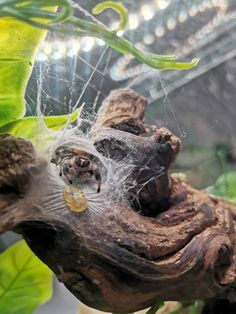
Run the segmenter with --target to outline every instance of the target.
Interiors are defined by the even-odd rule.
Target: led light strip
[[[198,31],[196,33],[189,36],[185,45],[180,47],[176,49],[175,54],[179,56],[187,55],[193,51],[193,46],[202,41],[217,26],[225,20],[226,16],[226,12],[228,8],[228,0],[202,0],[198,4],[194,3],[185,10],[181,10],[178,14],[176,18],[170,17],[166,22],[166,26],[162,25],[158,25],[155,30],[155,34],[158,38],[164,36],[167,28],[170,31],[176,27],[178,22],[183,23],[187,21],[187,19],[195,17],[198,13],[202,13],[209,9],[217,9],[217,14],[205,25]],[[121,56],[117,61],[110,69],[110,76],[113,80],[120,81],[129,79],[137,76],[142,74],[146,71],[147,67],[144,65],[140,65],[129,67],[129,66],[133,59],[131,56],[128,60],[126,56]],[[156,40],[150,41],[145,40],[146,36],[150,37],[152,35],[148,33],[148,35],[144,36],[143,41],[146,45],[152,44]]]
[[[57,60],[61,58],[68,57],[73,57],[77,56],[78,52],[81,51],[87,53],[94,49],[98,46],[102,46],[106,44],[102,40],[87,36],[80,39],[74,39],[67,41],[59,41],[57,40],[52,42],[44,41],[37,54],[36,59],[38,61],[46,61],[50,58]],[[129,16],[129,25],[128,30],[132,31],[139,27],[140,24],[153,18],[155,14],[153,7],[157,5],[158,9],[162,10],[166,9],[173,0],[157,0],[152,2],[152,4],[145,4],[141,6],[139,13],[131,13]],[[113,22],[109,27],[111,29],[115,29],[117,26],[117,22]],[[117,33],[118,37],[123,35],[123,31]],[[147,37],[145,41],[148,41]]]

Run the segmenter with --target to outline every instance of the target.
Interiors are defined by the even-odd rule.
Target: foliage
[[[8,123],[23,117],[25,113],[25,104],[24,97],[26,86],[32,70],[32,65],[34,56],[37,46],[44,37],[46,32],[44,31],[36,29],[31,26],[11,18],[0,19],[0,127]]]
[[[22,240],[11,247],[1,254],[0,255],[0,313],[9,314],[31,314],[37,307],[50,299],[52,294],[52,273],[47,266],[42,263],[29,248],[26,243]]]
[[[0,16],[11,16],[34,26],[52,31],[69,35],[86,36],[98,37],[106,42],[109,46],[123,54],[129,54],[134,56],[135,58],[151,67],[159,69],[176,69],[181,70],[186,69],[190,69],[196,66],[199,60],[194,58],[190,63],[184,63],[178,62],[176,57],[174,56],[157,55],[137,49],[133,44],[126,40],[117,36],[116,31],[111,31],[102,25],[87,21],[73,16],[73,12],[69,0],[18,0],[4,0],[4,5],[0,5]],[[99,13],[108,8],[114,9],[119,13],[121,20],[118,30],[120,30],[127,25],[128,17],[128,13],[122,4],[111,1],[107,1],[96,6],[93,10],[95,14]],[[61,12],[50,12],[44,8],[56,5],[61,6]]]
[[[8,133],[18,137],[23,137],[29,139],[33,141],[38,137],[38,130],[39,122],[38,118],[33,116],[29,116],[9,123],[1,127],[0,128],[0,133]],[[49,116],[43,117],[42,121],[44,130],[50,129],[52,131],[58,131],[63,128],[66,124],[75,122],[75,119],[76,121],[78,114],[78,110],[73,113],[68,115],[54,116]]]
[[[95,6],[92,11],[93,14],[98,14],[102,13],[105,9],[110,8],[111,8],[117,12],[120,16],[120,21],[119,26],[113,31],[116,32],[121,31],[127,27],[129,22],[129,18],[127,9],[121,4],[120,3],[116,3],[112,1],[106,1],[101,3],[100,3]]]
[[[180,172],[176,173],[175,172],[171,173],[171,175],[181,181],[183,181],[187,180],[187,177],[185,173]]]
[[[25,111],[25,102],[24,98],[26,86],[31,73],[34,60],[34,56],[38,45],[45,36],[46,32],[45,30],[38,29],[32,26],[12,18],[2,18],[0,21],[0,132],[7,132],[17,136],[21,136],[32,139],[36,128],[37,117],[31,117],[23,118]],[[47,127],[53,130],[57,130],[63,127],[70,118],[70,115],[66,116],[52,117],[45,117],[44,120]],[[74,113],[73,120],[71,117],[71,122],[75,121],[78,113]]]
[[[34,60],[34,56],[38,46],[45,36],[47,31],[32,26],[23,22],[10,17],[0,18],[0,132],[7,132],[17,136],[22,136],[28,138],[33,139],[37,123],[37,117],[31,117],[23,118],[25,113],[25,101],[24,99],[26,86],[31,73]],[[58,130],[64,127],[64,126],[70,118],[73,123],[77,117],[77,112],[75,112],[72,119],[71,115],[54,117],[52,116],[43,118],[47,127],[53,130]],[[49,7],[49,12],[56,9],[55,8]],[[4,5],[0,3],[0,8]],[[17,1],[12,1],[16,4]]]
[[[214,185],[208,188],[208,192],[213,195],[221,197],[235,204],[236,204],[236,172],[227,172],[225,173],[224,173],[219,177]]]
[[[126,27],[128,23],[128,14],[125,8],[119,3],[108,1],[98,5],[92,10],[95,15],[108,8],[114,9],[120,16],[120,26],[115,30],[109,30],[104,26],[74,17],[69,0],[0,0],[0,132],[7,132],[17,136],[21,136],[34,140],[37,123],[37,117],[25,117],[25,91],[32,69],[34,61],[34,56],[38,46],[45,36],[47,30],[70,35],[83,36],[91,36],[101,38],[112,48],[123,54],[130,54],[140,61],[156,69],[190,69],[197,65],[199,59],[194,59],[189,63],[178,62],[176,56],[162,56],[139,50],[128,41],[117,36],[116,32]],[[51,296],[51,272],[29,249],[23,240],[0,255],[0,312],[6,314],[15,313],[30,314],[39,305],[47,301]],[[69,123],[75,121],[77,117],[77,111],[71,115],[55,117],[44,117],[43,122],[50,130],[57,131]],[[56,12],[57,6],[61,9]]]
[[[24,98],[26,86],[31,73],[34,60],[34,56],[38,46],[45,35],[46,30],[56,31],[61,33],[82,36],[88,35],[101,38],[114,49],[124,54],[131,54],[136,58],[152,67],[162,69],[188,69],[194,67],[199,60],[195,59],[189,63],[178,63],[175,56],[161,56],[146,52],[140,51],[128,41],[117,36],[116,32],[126,27],[128,23],[128,12],[121,4],[108,1],[98,4],[93,10],[93,14],[98,14],[108,8],[114,9],[120,16],[120,24],[118,29],[111,31],[101,25],[90,22],[74,17],[72,9],[68,0],[1,0],[0,3],[0,127],[5,126],[0,132],[10,131],[13,135],[30,137],[32,131],[28,129],[34,125],[37,118],[26,119],[22,119],[25,113],[25,102]],[[62,118],[50,117],[50,121],[54,120],[53,125],[63,127]],[[55,12],[56,6],[60,6],[60,12]]]

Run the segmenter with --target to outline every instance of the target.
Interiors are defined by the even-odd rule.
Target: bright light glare
[[[116,33],[118,37],[122,37],[124,33],[124,31],[119,31]]]
[[[52,51],[52,48],[50,44],[48,43],[46,44],[45,45],[43,49],[43,51],[46,55],[50,55]]]
[[[67,46],[67,54],[69,57],[73,57],[77,55],[77,54],[80,49],[80,45],[79,41],[75,39],[70,39],[72,40],[68,41]]]
[[[167,27],[169,30],[173,30],[176,26],[176,20],[174,18],[170,17],[167,22]]]
[[[170,1],[166,0],[157,0],[157,5],[159,9],[163,10],[167,8],[170,3]]]
[[[142,6],[141,9],[141,13],[143,17],[146,21],[150,20],[154,16],[155,12],[154,8],[150,5],[146,5],[146,4]]]
[[[63,54],[62,54],[57,50],[52,53],[52,58],[55,60],[57,60],[63,57]]]
[[[119,21],[114,21],[114,23],[113,21],[109,27],[111,30],[116,30],[119,26]]]
[[[48,59],[46,54],[41,51],[38,51],[37,55],[36,56],[36,60],[38,61],[42,61],[42,62],[47,60]]]
[[[80,42],[81,50],[85,51],[83,52],[88,52],[92,50],[90,49],[92,49],[95,42],[94,38],[86,36],[87,37],[83,37]]]
[[[155,33],[157,37],[162,37],[165,33],[165,28],[162,26],[157,26],[155,30]]]
[[[186,20],[188,16],[187,12],[185,11],[181,11],[178,17],[178,19],[180,23],[184,23]]]
[[[64,42],[60,41],[55,41],[53,45],[52,56],[53,59],[57,60],[61,58],[65,55],[66,51],[66,47]]]
[[[201,13],[205,11],[206,8],[205,7],[204,3],[201,3],[198,8],[199,12],[201,12]]]
[[[149,34],[148,34],[144,36],[143,40],[145,44],[149,45],[153,44],[155,39],[153,35]]]
[[[62,44],[58,47],[58,50],[63,56],[66,52],[66,46]]]
[[[100,46],[104,46],[105,44],[105,42],[101,39],[96,39],[96,43]]]
[[[190,8],[189,12],[189,16],[194,17],[198,12],[198,7],[195,5],[194,5]]]
[[[129,29],[130,29],[132,30],[137,28],[139,24],[139,23],[137,15],[133,14],[130,14],[129,17]]]

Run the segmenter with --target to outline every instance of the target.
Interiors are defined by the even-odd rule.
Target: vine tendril
[[[183,70],[190,69],[196,66],[200,59],[194,59],[188,63],[178,62],[176,56],[163,55],[159,55],[145,51],[140,50],[127,40],[121,37],[117,36],[116,32],[125,28],[128,22],[128,13],[125,7],[119,3],[115,3],[111,1],[106,1],[98,5],[93,8],[93,13],[97,14],[108,8],[114,9],[120,16],[120,22],[119,27],[115,30],[108,30],[104,27],[98,24],[73,16],[73,10],[70,4],[69,0],[0,0],[0,18],[7,17],[12,17],[39,28],[48,30],[53,32],[60,33],[67,35],[82,36],[89,36],[102,39],[105,43],[115,50],[123,54],[132,56],[141,62],[155,69],[168,70]],[[60,11],[54,12],[48,9],[52,7],[59,7]]]
[[[116,32],[124,30],[128,25],[129,19],[128,11],[127,10],[123,5],[122,3],[119,3],[111,1],[106,1],[96,5],[92,10],[92,13],[97,15],[98,14],[102,13],[105,9],[112,9],[116,11],[119,14],[120,18],[119,26],[114,30],[112,31]]]

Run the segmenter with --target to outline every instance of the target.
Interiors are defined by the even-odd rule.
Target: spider
[[[101,189],[101,180],[102,178],[99,170],[97,164],[98,160],[95,156],[87,152],[76,147],[70,147],[65,145],[58,148],[55,152],[51,160],[52,163],[54,163],[60,167],[60,176],[64,175],[70,184],[84,183],[94,178],[97,183],[97,193],[99,193]]]

